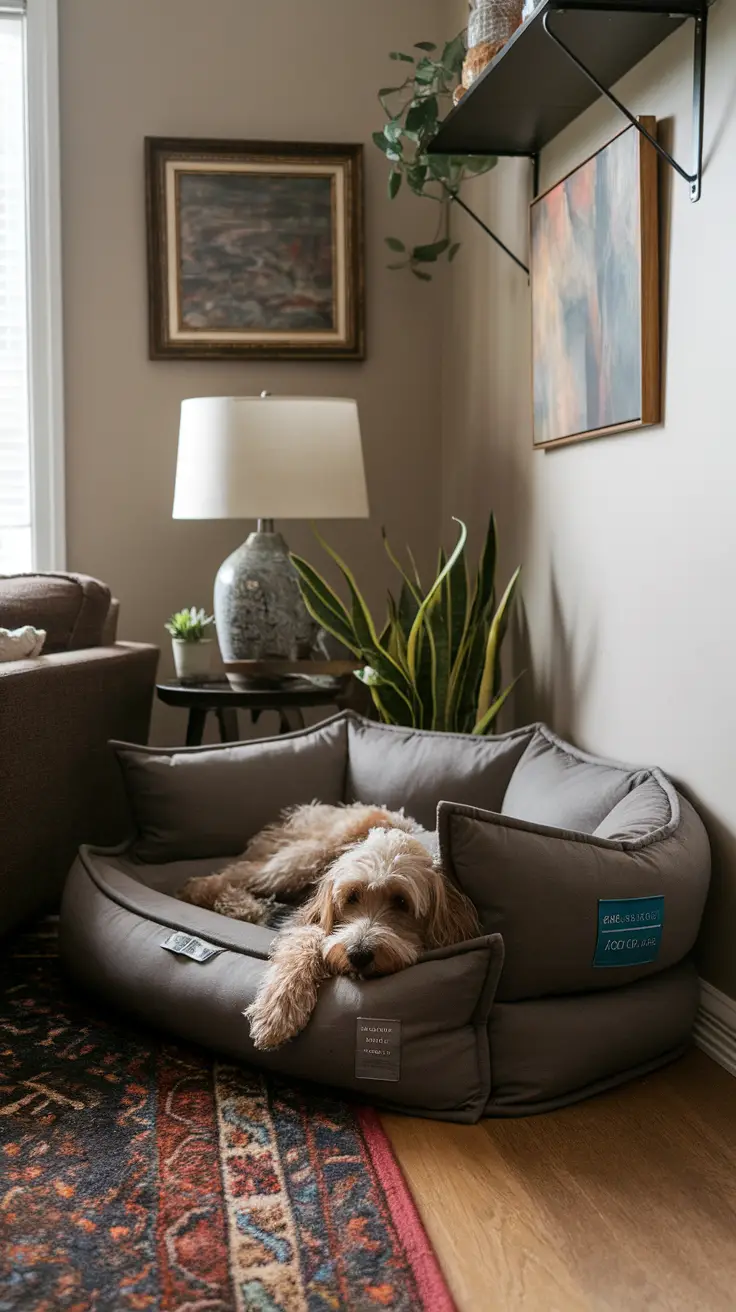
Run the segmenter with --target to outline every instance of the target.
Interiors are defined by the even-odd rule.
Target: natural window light
[[[28,382],[28,329],[26,258],[27,231],[24,20],[21,12],[0,14],[0,573],[30,569],[34,561],[31,528],[30,401]]]
[[[57,570],[65,568],[63,457],[63,402],[59,166],[58,79],[58,0],[0,0],[0,574],[36,570]]]

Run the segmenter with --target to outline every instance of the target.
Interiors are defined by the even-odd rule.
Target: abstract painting
[[[660,417],[657,175],[656,151],[635,128],[630,126],[531,205],[531,258],[533,355],[534,445],[542,448],[657,423]],[[657,129],[653,117],[639,120],[652,135]]]
[[[362,146],[219,142],[148,138],[146,142],[151,358],[230,358],[234,356],[363,358],[363,279]]]

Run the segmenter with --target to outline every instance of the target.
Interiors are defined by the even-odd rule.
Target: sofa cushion
[[[257,740],[213,748],[167,749],[148,748],[117,742],[112,744],[122,768],[137,830],[133,853],[140,861],[155,862],[241,853],[250,837],[278,817],[282,809],[314,800],[335,805],[343,801],[346,763],[346,718],[337,716],[316,729],[303,731],[269,740]]]
[[[489,738],[437,733],[375,724],[356,718],[350,718],[348,729],[348,766],[346,800],[373,803],[397,810],[402,808],[427,829],[434,830],[438,803],[442,800],[457,801],[489,809],[499,809],[512,772],[529,741],[533,730],[525,729],[503,736]]]
[[[45,654],[85,649],[100,646],[111,601],[110,589],[94,578],[77,574],[38,573],[0,576],[0,627],[15,629],[31,625],[46,630]]]
[[[537,728],[513,774],[500,807],[489,807],[515,819],[591,834],[621,799],[647,777],[649,772],[619,767],[571,750],[545,729]]]

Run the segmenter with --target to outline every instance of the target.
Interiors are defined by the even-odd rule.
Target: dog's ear
[[[463,942],[478,936],[480,929],[476,910],[472,903],[457,887],[437,871],[432,882],[428,929],[428,947],[441,947]]]
[[[334,907],[332,897],[332,880],[323,877],[315,888],[311,897],[302,907],[299,914],[299,923],[319,926],[326,935],[331,935],[334,924]]]

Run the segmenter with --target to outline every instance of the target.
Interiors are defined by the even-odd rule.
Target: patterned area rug
[[[57,961],[55,922],[49,921],[4,945],[0,970],[0,1312],[171,1312],[320,1312],[333,1311],[451,1312],[453,1304],[377,1115],[312,1088],[287,1083],[215,1060],[198,1049],[164,1042],[107,1014],[66,986]]]

